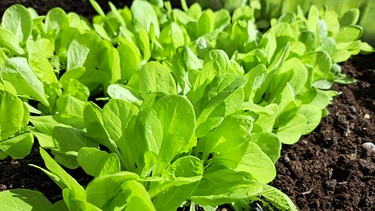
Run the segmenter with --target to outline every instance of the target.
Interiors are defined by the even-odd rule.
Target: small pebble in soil
[[[335,188],[337,184],[337,180],[336,179],[333,179],[326,181],[327,188],[331,189],[331,190],[335,189]]]
[[[375,147],[374,143],[368,142],[366,142],[362,144],[362,147],[368,151],[370,153],[375,153]]]
[[[290,162],[290,158],[286,155],[284,155],[284,160],[287,164],[288,163]]]
[[[302,168],[302,163],[298,161],[290,161],[288,164],[290,171],[294,173],[297,178],[302,178],[304,175],[303,166]]]
[[[21,164],[17,161],[13,160],[12,159],[11,164],[15,169],[19,169],[21,166]]]
[[[0,191],[4,191],[7,190],[7,186],[3,184],[0,184]]]
[[[370,119],[370,115],[369,114],[365,114],[364,117],[364,119]]]
[[[309,143],[304,139],[303,139],[299,142],[306,145]]]
[[[328,177],[330,180],[333,174],[333,170],[334,171],[332,168],[328,168],[328,175],[329,175]]]
[[[353,113],[357,113],[357,111],[355,107],[354,106],[350,106],[349,108],[352,112]]]

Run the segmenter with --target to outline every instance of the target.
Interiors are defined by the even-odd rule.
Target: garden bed
[[[283,146],[282,154],[277,164],[277,177],[271,184],[288,195],[301,210],[371,210],[375,205],[375,154],[369,154],[362,146],[363,142],[375,142],[375,63],[375,54],[363,56],[357,56],[342,64],[343,72],[355,78],[359,81],[349,85],[334,85],[333,89],[342,93],[342,94],[334,98],[333,105],[329,106],[330,115],[324,118],[318,128],[308,136],[304,136],[300,141],[292,146]],[[39,154],[38,148],[36,145],[29,156],[21,160],[13,160],[9,158],[0,161],[0,190],[4,190],[16,188],[24,188],[41,191],[52,203],[62,199],[61,189],[41,171],[27,165],[32,164],[44,167],[44,163]],[[26,6],[34,8],[44,15],[51,7],[60,6],[66,11],[73,11],[88,18],[96,14],[88,1],[11,1],[2,0],[0,4],[0,8],[4,9],[15,3],[20,3]],[[92,179],[80,169],[67,171],[81,184],[85,185]],[[106,1],[97,1],[103,8],[108,10]],[[123,7],[123,1],[111,1],[119,7]]]
[[[272,185],[278,188],[291,197],[301,210],[372,210],[375,205],[375,155],[367,152],[361,145],[366,142],[374,142],[375,134],[375,94],[374,55],[355,57],[342,65],[344,72],[358,79],[357,83],[346,85],[335,85],[334,89],[343,93],[334,99],[333,105],[329,106],[330,115],[323,119],[317,129],[307,136],[303,137],[300,141],[290,147],[284,146],[281,156],[277,164],[278,174]]]

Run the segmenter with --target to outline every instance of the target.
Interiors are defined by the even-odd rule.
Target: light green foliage
[[[233,11],[204,9],[197,3],[189,6],[182,0],[182,9],[172,9],[170,4],[159,0],[147,1],[135,0],[130,8],[117,9],[111,2],[107,15],[94,0],[89,0],[99,15],[93,18],[92,24],[74,13],[67,13],[59,8],[51,9],[45,17],[19,5],[11,6],[4,14],[0,29],[0,157],[23,158],[29,153],[36,137],[40,147],[40,152],[48,170],[38,167],[61,187],[63,199],[51,206],[39,193],[17,190],[21,196],[35,197],[43,203],[13,200],[26,208],[45,206],[57,210],[175,210],[179,207],[197,204],[212,210],[224,203],[232,204],[235,209],[247,208],[253,201],[262,201],[264,206],[286,210],[297,210],[286,195],[268,185],[276,176],[275,162],[279,159],[282,144],[294,144],[303,135],[310,133],[328,113],[326,107],[338,93],[329,90],[335,82],[350,83],[351,79],[342,74],[338,64],[361,52],[372,52],[373,48],[359,40],[364,30],[355,23],[362,20],[358,9],[336,12],[298,1],[282,4],[283,15],[269,22],[257,22],[260,8],[268,14],[273,13],[268,4],[261,4],[256,0],[245,6],[245,1],[231,1],[233,5],[242,5],[236,9],[223,1],[216,1]],[[85,189],[59,165],[73,169],[80,167],[94,178]],[[10,200],[14,192],[0,192],[0,201]],[[289,8],[296,8],[299,2],[302,7],[294,13]],[[48,153],[44,149],[50,149],[53,159]]]
[[[174,80],[168,69],[159,63],[152,61],[144,65],[140,71],[139,80],[139,89],[143,98],[147,98],[148,95],[153,92],[162,92],[170,94],[177,94],[176,85]]]
[[[99,210],[93,205],[86,201],[86,192],[84,188],[72,177],[61,167],[58,164],[52,157],[50,157],[46,151],[40,148],[40,153],[44,161],[46,166],[50,171],[44,169],[40,167],[33,165],[33,166],[40,169],[48,175],[63,191],[63,196],[66,207],[70,210],[83,210],[87,209],[92,210]]]
[[[315,5],[319,7],[327,7],[329,10],[324,12],[324,18],[326,22],[336,22],[343,26],[353,25],[358,23],[363,29],[363,40],[374,45],[374,39],[375,29],[372,23],[375,6],[374,2],[365,0],[349,0],[335,1],[313,0],[284,0],[282,3],[277,0],[255,0],[250,3],[256,2],[262,5],[262,7],[258,13],[256,13],[257,20],[263,23],[267,20],[279,17],[279,16],[288,12],[295,12],[299,10],[301,14],[306,14],[310,10],[312,5]],[[232,1],[225,0],[225,4],[230,5]],[[330,30],[334,29],[329,26]],[[336,20],[338,16],[340,20]],[[339,27],[337,25],[333,27]]]
[[[43,84],[37,77],[30,67],[25,58],[17,57],[9,58],[9,59],[5,61],[1,69],[1,75],[3,79],[8,81],[12,83],[16,90],[18,95],[23,95],[30,98],[35,99],[41,102],[48,107],[49,103],[45,95],[45,92]]]
[[[118,172],[121,170],[120,165],[120,161],[116,154],[110,153],[112,154],[109,154],[96,148],[91,147],[82,147],[79,151],[77,156],[77,160],[80,166],[84,169],[86,173],[95,177],[101,175],[105,175]]]
[[[143,1],[136,1],[132,4],[131,8],[133,19],[135,22],[135,28],[142,28],[154,35],[157,36],[159,35],[159,23],[156,12],[155,11],[152,6],[152,5],[147,2]]]
[[[54,48],[52,43],[47,39],[41,39],[37,41],[39,42],[35,42],[31,40],[28,40],[26,44],[28,50],[28,54],[29,62],[30,66],[33,71],[42,82],[48,84],[58,83],[57,79],[54,72],[53,67],[49,62],[48,59],[51,55],[53,55]]]
[[[119,40],[120,44],[117,49],[118,53],[119,53],[121,69],[121,78],[126,81],[128,81],[131,77],[131,76],[135,74],[141,61],[141,53],[137,46],[132,42],[129,41],[125,39],[120,39],[123,37],[119,37]]]
[[[145,210],[149,211],[156,210],[153,205],[151,201],[150,197],[142,184],[137,180],[139,179],[138,175],[130,172],[120,172],[115,174],[102,176],[95,178],[87,187],[87,201],[91,203],[97,207],[103,210],[113,210],[116,208],[130,210]]]
[[[40,148],[40,153],[42,157],[45,162],[46,167],[50,170],[50,172],[46,170],[39,167],[36,167],[41,169],[45,172],[46,172],[49,177],[57,183],[57,185],[63,189],[68,188],[73,191],[74,191],[76,196],[79,197],[83,197],[80,199],[84,199],[84,190],[82,186],[78,184],[78,182],[66,172],[63,168],[59,166],[57,162],[51,158],[46,151]]]
[[[7,48],[12,54],[22,55],[26,53],[25,52],[21,47],[19,44],[19,42],[15,34],[14,34],[6,28],[0,27],[0,42],[2,46]]]
[[[6,29],[7,29],[13,33],[17,38],[19,42],[23,42],[21,45],[22,45],[26,44],[24,43],[29,37],[31,33],[33,25],[33,21],[31,15],[28,10],[24,7],[20,5],[13,5],[4,12],[2,19],[1,25]]]
[[[266,200],[272,203],[272,205],[275,205],[275,207],[281,210],[289,209],[290,210],[297,210],[297,208],[293,203],[290,198],[283,193],[279,190],[273,187],[268,185],[264,185],[263,188],[262,196],[264,196]],[[262,204],[266,207],[268,207],[270,206],[265,203]]]
[[[4,81],[4,85],[0,83],[0,114],[1,118],[0,123],[0,158],[2,159],[8,156],[12,157],[14,159],[19,159],[23,158],[29,154],[31,150],[34,141],[32,133],[22,133],[25,129],[25,125],[27,124],[29,116],[29,112],[25,104],[18,97],[15,88],[10,84]]]
[[[119,84],[113,84],[108,87],[108,95],[113,99],[120,99],[128,102],[138,106],[142,103],[143,99],[139,93],[133,89],[127,86]]]
[[[275,163],[278,159],[280,157],[281,145],[278,136],[272,133],[268,133],[264,132],[265,133],[251,133],[250,137],[250,141],[256,143],[261,149],[267,155],[271,161]]]
[[[75,128],[63,127],[56,126],[53,130],[52,135],[55,147],[56,154],[54,159],[59,159],[65,166],[73,169],[79,167],[75,157],[77,156],[79,149],[86,146],[91,147],[96,147],[99,145],[94,142],[87,137],[84,132],[80,130]]]
[[[153,197],[153,202],[157,210],[163,209],[164,210],[174,210],[184,202],[193,192],[201,181],[204,168],[201,160],[196,157],[190,156],[185,156],[178,159],[165,169],[161,175],[162,180],[158,182],[151,183],[151,188],[148,193]]]
[[[20,131],[23,125],[24,111],[24,106],[22,102],[16,95],[14,87],[9,84],[0,84],[0,112],[1,116],[0,125],[0,136],[1,140],[9,138],[17,132]]]
[[[218,165],[212,165],[205,170],[204,176],[199,185],[195,191],[190,198],[192,200],[198,204],[204,205],[217,206],[222,204],[244,200],[250,199],[248,197],[259,195],[262,191],[262,185],[257,182],[244,172],[238,172],[234,170]]]
[[[140,141],[144,143],[148,150],[154,153],[158,156],[158,162],[154,174],[159,175],[162,171],[177,155],[185,150],[187,146],[191,148],[191,140],[193,136],[195,128],[195,115],[191,103],[184,97],[176,95],[167,95],[156,101],[152,106],[140,113],[136,126],[139,130],[134,135],[140,136]]]
[[[34,127],[35,128],[31,131],[37,138],[40,146],[44,148],[53,148],[54,144],[52,136],[53,129],[57,126],[68,126],[68,125],[58,122],[53,116],[47,115],[43,115],[45,116],[32,116],[30,117],[30,121]]]

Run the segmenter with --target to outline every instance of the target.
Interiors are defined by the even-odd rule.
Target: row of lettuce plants
[[[329,10],[335,11],[340,17],[349,10],[355,8],[361,13],[357,24],[361,25],[365,29],[361,38],[372,45],[375,45],[375,26],[373,22],[375,15],[375,1],[361,0],[343,0],[339,1],[335,0],[282,0],[284,1],[276,0],[187,0],[188,3],[197,2],[206,8],[213,8],[215,9],[224,8],[232,11],[238,7],[250,3],[253,8],[257,8],[255,15],[257,22],[258,28],[268,28],[270,19],[279,17],[284,13],[297,11],[298,8],[305,14],[307,13],[312,5],[320,7],[325,7]]]
[[[269,209],[296,210],[296,206],[285,194],[268,184],[276,177],[275,163],[279,158],[282,144],[294,144],[303,135],[310,133],[328,113],[326,107],[338,93],[329,90],[334,82],[347,83],[353,81],[341,73],[339,63],[361,52],[371,52],[373,48],[359,40],[363,29],[356,24],[359,18],[357,9],[351,9],[339,17],[335,12],[313,6],[306,17],[301,11],[286,13],[277,19],[272,19],[268,30],[258,30],[254,14],[257,7],[246,5],[236,8],[232,14],[226,10],[203,10],[199,4],[188,5],[182,0],[182,9],[172,8],[169,2],[135,0],[129,8],[118,9],[110,3],[111,12],[105,14],[95,0],[90,0],[98,15],[90,22],[75,13],[67,13],[59,8],[52,9],[45,15],[38,15],[35,10],[16,4],[7,9],[2,17],[0,32],[0,158],[21,159],[28,155],[36,140],[47,169],[32,165],[46,173],[62,190],[63,199],[53,204],[39,192],[25,189],[6,190],[0,193],[0,208],[32,210],[175,210],[179,207],[199,205],[213,211],[218,205],[229,204],[236,210],[249,209],[251,202],[260,202]],[[71,169],[81,168],[95,178],[84,188],[60,166]]]

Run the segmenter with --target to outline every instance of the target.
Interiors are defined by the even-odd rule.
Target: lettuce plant
[[[60,8],[51,9],[46,16],[40,16],[33,10],[16,4],[5,11],[0,28],[1,63],[0,110],[2,117],[0,135],[0,157],[22,158],[28,154],[36,137],[47,169],[35,166],[43,171],[62,188],[63,200],[52,204],[37,192],[28,190],[11,190],[0,193],[0,202],[11,199],[25,208],[71,210],[175,210],[179,207],[198,205],[211,209],[226,203],[239,210],[256,201],[271,209],[296,210],[295,206],[285,194],[268,185],[276,176],[275,162],[279,159],[282,144],[294,144],[303,135],[311,132],[328,113],[326,107],[338,93],[328,90],[333,83],[349,80],[340,73],[338,63],[361,51],[373,51],[368,45],[358,40],[361,31],[350,11],[340,18],[334,13],[312,6],[307,17],[302,13],[287,13],[271,21],[269,30],[258,31],[254,8],[247,5],[238,8],[231,14],[226,10],[203,10],[199,4],[188,6],[182,0],[182,9],[173,9],[167,1],[163,6],[159,1],[134,1],[130,8],[118,9],[110,3],[111,12],[105,14],[97,3],[91,0],[99,15],[94,17],[92,25],[74,13],[67,14]],[[73,169],[80,167],[94,178],[86,187],[82,186],[59,165]],[[13,208],[12,204],[1,203],[0,208]]]

